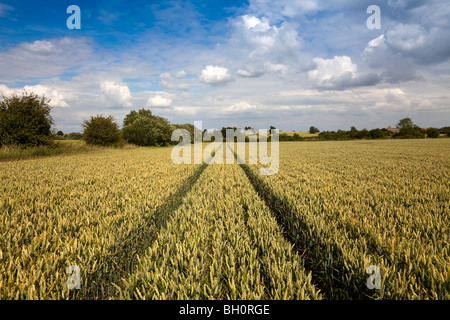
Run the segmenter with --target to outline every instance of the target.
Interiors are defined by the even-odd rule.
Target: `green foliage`
[[[399,132],[393,135],[393,138],[408,139],[420,138],[424,138],[425,137],[425,133],[421,130],[419,126],[415,125],[411,118],[403,118],[398,122],[397,126],[400,130]]]
[[[280,133],[279,136],[279,141],[300,141],[305,140],[297,133],[292,134],[294,135],[289,135],[286,133]]]
[[[297,133],[294,133],[294,135],[292,137],[292,141],[300,141],[304,139]]]
[[[438,138],[440,134],[440,133],[439,129],[435,128],[428,128],[426,132],[427,137],[432,138]]]
[[[83,138],[83,134],[79,132],[73,132],[69,133],[64,133],[61,135],[58,134],[60,133],[57,133],[52,137],[56,140],[82,140]]]
[[[172,127],[171,131],[173,131],[179,129],[183,129],[187,130],[190,134],[191,139],[191,143],[194,143],[194,138],[195,130],[200,130],[196,128],[195,127],[195,126],[191,124],[172,124],[171,127]],[[206,132],[206,128],[201,134],[202,138],[204,136],[202,135]],[[174,142],[170,141],[170,143],[177,144],[177,142]]]
[[[165,118],[153,115],[150,110],[141,109],[137,111],[132,111],[125,117],[123,129],[122,128],[124,138],[127,142],[141,146],[162,146],[167,145],[170,141],[173,128]]]
[[[395,134],[393,137],[395,138],[406,139],[425,138],[425,133],[421,130],[419,126],[415,125],[410,125],[412,126],[406,126],[401,128],[399,133]]]
[[[64,134],[60,129],[56,134],[59,136],[64,136]]]
[[[378,128],[370,130],[370,131],[366,129],[358,130],[353,125],[349,131],[339,130],[337,132],[333,131],[324,131],[318,134],[319,139],[324,140],[342,140],[363,139],[381,139],[386,138],[389,134],[389,132],[385,132]]]
[[[74,154],[92,151],[96,150],[96,147],[86,145],[83,141],[64,141],[65,139],[59,140],[57,138],[51,146],[47,146],[43,145],[34,147],[21,148],[20,146],[16,146],[12,145],[8,146],[4,145],[5,146],[0,147],[0,161],[4,160],[23,159],[40,157],[45,156],[51,156],[65,154]]]
[[[395,134],[385,129],[380,129],[378,128],[370,130],[365,129],[359,130],[355,127],[353,125],[349,131],[340,130],[336,131],[323,131],[317,136],[322,140],[341,140],[364,139],[382,139],[390,137],[400,139],[410,139],[425,138],[425,132],[429,138],[437,138],[444,128],[440,130],[435,128],[431,128],[426,131],[423,130],[418,126],[414,124],[411,118],[404,118],[398,122],[397,126],[400,130]]]
[[[440,133],[444,134],[449,137],[450,137],[450,126],[448,126],[440,128]]]
[[[411,118],[403,118],[398,122],[397,127],[398,128],[400,129],[408,127],[413,127],[414,125],[414,124]]]
[[[52,145],[51,133],[51,129],[53,122],[50,112],[49,100],[46,100],[45,97],[40,97],[34,93],[28,93],[24,91],[21,97],[15,94],[9,97],[3,96],[3,100],[0,103],[0,145],[18,145],[22,147],[45,145]]]
[[[69,133],[64,135],[64,136],[66,140],[82,140],[83,136],[83,134],[78,132],[73,132]]]
[[[106,146],[119,145],[122,143],[121,132],[119,129],[112,116],[104,117],[101,114],[96,116],[91,116],[91,119],[84,121],[83,126],[84,129],[83,134],[83,139],[87,144],[92,145]]]
[[[145,109],[143,108],[137,111],[133,110],[128,114],[126,116],[124,119],[123,125],[124,127],[130,125],[139,117],[149,118],[153,117],[151,110]]]
[[[369,134],[372,139],[379,139],[384,138],[384,133],[381,129],[377,128],[375,129],[373,129],[369,131]]]
[[[221,132],[222,136],[224,139],[225,142],[227,140],[225,140],[226,138],[226,133],[227,129],[231,129],[235,131],[237,130],[237,127],[222,127]]]
[[[320,132],[321,131],[317,128],[313,126],[312,125],[309,129],[309,133],[311,134],[315,134]]]

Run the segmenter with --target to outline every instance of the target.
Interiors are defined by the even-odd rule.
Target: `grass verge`
[[[68,154],[74,154],[93,151],[101,149],[106,147],[91,146],[87,145],[84,141],[76,140],[56,140],[53,146],[42,146],[23,148],[19,146],[4,146],[6,145],[0,147],[0,161],[10,161],[34,158],[46,156],[50,156]],[[126,145],[119,148],[131,148],[134,146]]]

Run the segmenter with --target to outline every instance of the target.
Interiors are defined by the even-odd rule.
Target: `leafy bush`
[[[312,134],[319,133],[320,131],[319,129],[313,126],[311,126],[309,130],[309,133]]]
[[[53,122],[50,112],[49,100],[46,100],[45,97],[40,97],[34,93],[28,93],[24,91],[21,97],[15,94],[9,97],[3,96],[3,100],[0,103],[0,145],[17,145],[23,147],[46,145],[52,145],[51,133],[51,129]]]
[[[84,129],[83,134],[83,140],[85,140],[87,144],[92,145],[109,146],[122,144],[122,140],[121,133],[118,126],[114,121],[114,118],[111,116],[105,117],[97,115],[98,116],[91,116],[91,119],[84,121],[83,126]]]
[[[435,128],[428,128],[426,132],[427,137],[432,138],[438,138],[440,134],[440,133],[439,129]]]
[[[194,137],[195,131],[196,129],[194,125],[190,124],[172,124],[171,126],[173,131],[177,129],[183,129],[187,130],[190,134],[191,139],[191,143],[194,143]],[[175,144],[177,144],[177,142],[174,142],[170,141],[170,143]],[[205,132],[206,131],[202,132],[201,133],[202,137],[203,135]],[[199,130],[198,128],[197,130]]]
[[[408,127],[413,127],[414,125],[414,124],[411,118],[404,118],[400,120],[399,121],[396,127],[400,129]]]
[[[450,127],[448,126],[440,128],[440,133],[444,134],[448,137],[450,137]]]
[[[396,138],[405,139],[424,138],[425,137],[425,133],[423,133],[420,127],[416,125],[409,125],[411,126],[406,126],[401,128],[399,132],[392,137]]]
[[[162,117],[152,115],[151,111],[143,108],[137,111],[132,110],[124,119],[123,136],[127,142],[141,146],[162,146],[166,145],[170,142],[173,129],[170,125],[168,120]]]
[[[420,127],[415,124],[414,123],[411,119],[412,118],[405,118],[400,120],[396,127],[400,129],[399,133],[394,134],[393,138],[408,139],[421,138],[425,138],[425,133],[423,132],[422,131]]]
[[[83,134],[78,132],[73,132],[65,134],[64,135],[65,139],[68,140],[82,140],[83,136]]]
[[[384,137],[384,134],[382,130],[378,128],[374,129],[373,129],[369,131],[369,134],[372,139],[379,139]]]

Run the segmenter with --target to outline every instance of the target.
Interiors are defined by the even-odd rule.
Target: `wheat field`
[[[450,139],[320,142],[281,142],[279,173],[269,176],[260,176],[259,165],[217,164],[175,165],[171,160],[171,148],[104,149],[87,153],[16,161],[0,162],[0,299],[275,299],[279,300],[328,299],[450,299],[450,293]],[[68,266],[79,266],[81,282],[80,289],[68,288]],[[380,287],[369,289],[367,268],[374,265],[379,269]]]

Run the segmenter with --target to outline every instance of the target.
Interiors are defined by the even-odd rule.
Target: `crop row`
[[[170,149],[165,148],[153,149],[144,148],[128,150],[112,150],[80,155],[0,163],[0,299],[105,299],[116,295],[115,281],[134,270],[137,255],[151,245],[166,216],[179,205],[178,201],[189,189],[200,173],[201,166],[176,166],[170,160]],[[81,273],[81,290],[69,290],[66,282],[69,276],[66,272],[70,265],[79,266]]]
[[[185,197],[182,204],[160,232],[157,239],[144,255],[139,257],[139,263],[135,272],[120,283],[122,299],[318,299],[322,296],[311,283],[311,276],[303,270],[303,262],[290,243],[283,238],[282,231],[272,214],[255,192],[239,166],[212,164],[206,168],[204,172],[192,189]]]
[[[413,141],[373,142],[368,144],[360,142],[344,142],[305,144],[286,144],[280,151],[280,170],[276,176],[259,176],[256,166],[243,166],[258,193],[278,216],[279,223],[285,228],[288,237],[303,254],[308,269],[313,270],[313,280],[323,291],[325,297],[334,299],[351,298],[420,299],[441,299],[450,297],[450,260],[449,243],[450,225],[449,146],[447,140],[429,142]],[[369,276],[366,272],[371,264],[380,267],[381,287],[377,290],[368,290],[366,283]]]
[[[0,163],[0,299],[319,299],[323,298],[338,299],[382,298],[389,299],[449,299],[450,273],[449,241],[450,229],[449,142],[445,140],[414,141],[281,143],[279,173],[271,176],[260,176],[260,165],[174,165],[169,148],[143,148],[101,151],[80,155]],[[77,265],[81,271],[81,290],[68,290],[67,267]],[[367,287],[368,266],[379,266],[382,287],[372,290]]]

